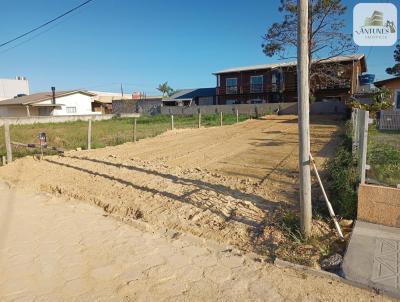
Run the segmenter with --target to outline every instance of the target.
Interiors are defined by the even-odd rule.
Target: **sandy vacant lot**
[[[41,161],[30,158],[21,159],[0,169],[0,178],[16,186],[29,190],[49,192],[73,199],[83,200],[100,206],[108,212],[126,219],[140,219],[160,228],[168,228],[235,245],[245,250],[254,250],[254,239],[264,221],[273,210],[282,207],[297,207],[297,165],[298,150],[297,119],[293,116],[278,116],[257,120],[252,120],[235,125],[215,128],[170,131],[158,137],[113,147],[88,151],[67,152],[64,156],[50,156]],[[314,119],[311,127],[312,141],[312,152],[320,166],[333,151],[340,131],[340,122],[328,117]]]
[[[25,194],[7,188],[0,183],[0,302],[21,301],[84,301],[124,301],[128,302],[151,301],[274,301],[308,302],[315,301],[392,301],[371,291],[362,290],[331,279],[313,276],[294,270],[256,261],[255,255],[246,255],[235,249],[210,241],[205,242],[197,237],[183,234],[177,238],[174,232],[160,233],[155,230],[144,230],[105,216],[101,209],[80,202],[68,201],[43,194]],[[152,227],[140,221],[137,225]]]

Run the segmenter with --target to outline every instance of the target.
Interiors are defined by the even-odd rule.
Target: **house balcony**
[[[351,89],[351,81],[349,80],[337,80],[337,81],[329,83],[319,83],[314,85],[314,89],[317,90],[321,91],[326,90],[345,89]],[[285,85],[285,91],[296,91],[297,89],[297,83],[293,83]]]
[[[276,84],[267,84],[253,85],[229,86],[222,86],[216,88],[217,95],[234,95],[255,94],[270,93],[289,92],[293,92],[297,91],[297,82],[292,82],[290,83],[284,83],[283,87]],[[334,82],[328,83],[320,83],[314,86],[316,90],[324,90],[347,89],[351,89],[351,81],[344,79],[342,80],[338,80]]]
[[[274,92],[279,92],[278,86],[276,85],[268,84],[270,85],[257,84],[253,84],[253,85],[231,86],[225,86],[217,87],[217,95],[232,95],[253,94],[258,94]]]

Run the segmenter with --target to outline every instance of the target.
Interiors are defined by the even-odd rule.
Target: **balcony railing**
[[[251,84],[250,87],[250,92],[253,93],[262,93],[263,91],[263,84]]]
[[[226,94],[237,94],[238,92],[238,86],[234,85],[235,86],[226,86]]]
[[[219,95],[234,94],[250,94],[252,93],[257,94],[264,93],[273,92],[272,86],[271,84],[267,85],[259,84],[249,84],[251,85],[233,86],[225,86],[217,87],[217,94]]]
[[[286,91],[287,92],[293,92],[297,91],[297,82],[289,82],[291,83],[286,83],[282,86],[277,85],[272,83],[263,85],[259,84],[251,84],[249,85],[235,86],[217,87],[217,95],[242,94],[256,94],[276,92]],[[351,88],[351,80],[339,80],[334,82],[315,85],[315,89],[318,90],[347,89]]]
[[[327,83],[325,83],[313,84],[315,90],[323,90],[342,89],[350,89],[351,87],[351,81],[347,80],[336,80],[338,81]],[[285,85],[285,90],[288,91],[293,91],[297,90],[297,83],[291,83]]]

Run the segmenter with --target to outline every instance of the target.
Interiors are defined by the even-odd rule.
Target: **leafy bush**
[[[353,99],[353,100],[350,105],[351,108],[356,108],[365,110],[369,111],[373,115],[382,110],[391,109],[393,108],[392,93],[391,89],[385,88],[379,88],[374,94],[373,98],[373,102],[370,104],[363,104],[358,101],[359,100]]]
[[[330,196],[332,196],[331,201],[336,214],[347,219],[353,219],[356,217],[357,205],[357,193],[358,175],[356,166],[354,164],[352,153],[352,148],[351,137],[347,134],[346,134],[341,145],[339,146],[335,156],[329,160],[328,160],[326,168],[328,176]],[[347,127],[349,133],[349,124]]]

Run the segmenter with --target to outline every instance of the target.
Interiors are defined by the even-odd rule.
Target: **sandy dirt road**
[[[9,189],[0,183],[0,301],[47,301],[51,302],[72,301],[88,302],[99,301],[272,301],[390,301],[387,298],[328,279],[309,275],[289,269],[283,269],[255,260],[254,256],[243,255],[240,251],[209,241],[186,235],[178,236],[173,232],[159,233],[145,223],[141,223],[139,228],[109,217],[100,209],[81,202],[67,201],[47,195],[25,194]]]
[[[297,165],[298,151],[297,120],[295,116],[276,116],[264,119],[247,121],[236,125],[212,128],[171,131],[157,137],[123,145],[88,151],[67,152],[64,156],[52,156],[39,161],[29,158],[21,159],[0,169],[0,178],[27,190],[52,193],[67,198],[82,200],[98,205],[108,212],[129,220],[139,219],[158,227],[172,229],[234,245],[246,250],[254,250],[254,238],[263,222],[274,209],[281,207],[297,207],[298,184]],[[313,154],[319,164],[332,154],[340,128],[339,122],[327,117],[320,117],[312,122],[311,129]]]

